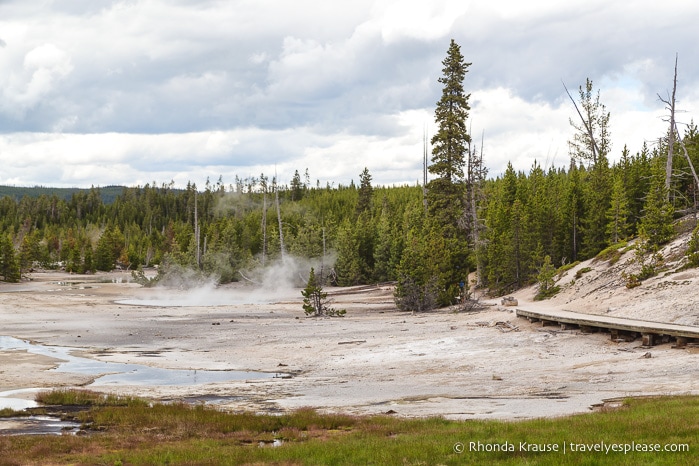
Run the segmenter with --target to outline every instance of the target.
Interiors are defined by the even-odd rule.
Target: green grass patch
[[[95,405],[80,414],[91,428],[86,436],[30,436],[0,437],[0,464],[102,464],[106,465],[201,464],[231,465],[238,464],[329,465],[382,464],[417,465],[438,464],[451,465],[474,464],[516,465],[525,464],[557,465],[576,464],[602,465],[673,464],[694,464],[699,446],[699,397],[684,396],[625,400],[621,409],[550,419],[539,419],[513,422],[497,421],[452,421],[439,418],[409,419],[386,415],[374,416],[322,415],[309,408],[278,416],[247,413],[227,413],[199,405],[144,403],[105,406]],[[624,449],[633,444],[662,451],[612,451],[612,447]],[[282,443],[276,447],[270,446],[273,439]],[[672,449],[689,451],[663,451],[667,447]]]
[[[147,406],[148,402],[140,398],[119,396],[111,394],[105,394],[93,391],[85,390],[63,389],[56,389],[47,391],[39,392],[35,398],[37,402],[48,405],[75,406]]]
[[[599,252],[595,258],[595,261],[608,261],[612,265],[616,263],[627,250],[628,242],[624,241],[612,245]]]
[[[26,416],[28,414],[24,411],[19,411],[9,408],[2,408],[4,409],[0,409],[0,418],[5,418],[22,416]]]
[[[534,301],[540,301],[545,300],[551,298],[560,292],[560,286],[557,285],[550,288],[544,292],[540,291],[534,296]]]
[[[580,261],[576,261],[571,263],[562,266],[557,269],[557,273],[560,278],[563,274],[569,270],[580,264]]]
[[[593,270],[592,269],[591,267],[585,267],[578,270],[575,275],[575,279],[580,279],[584,274],[589,272]]]

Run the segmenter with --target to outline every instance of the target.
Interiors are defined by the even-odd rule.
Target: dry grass
[[[699,397],[626,399],[620,409],[554,419],[540,419],[518,422],[486,421],[450,421],[439,418],[405,419],[388,416],[359,417],[343,415],[322,415],[310,409],[303,409],[290,414],[275,416],[246,413],[231,414],[204,407],[181,404],[151,404],[144,401],[105,406],[95,406],[78,414],[88,428],[84,436],[32,436],[0,437],[0,465],[51,464],[99,465],[214,464],[547,464],[692,464],[699,441]],[[543,444],[586,443],[627,444],[631,443],[686,444],[690,446],[689,452],[594,453],[590,452],[563,455],[559,452],[519,451],[520,442]],[[517,451],[469,451],[470,441],[485,444],[512,444]],[[63,392],[64,399],[103,399],[92,394]],[[464,444],[467,451],[457,452],[453,446],[458,442]],[[281,447],[269,447],[273,440],[281,441]]]

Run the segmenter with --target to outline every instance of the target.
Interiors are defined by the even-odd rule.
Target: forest
[[[624,146],[614,158],[609,140],[611,117],[590,80],[581,85],[571,107],[570,164],[560,167],[543,167],[535,161],[528,172],[515,171],[510,163],[503,176],[488,178],[486,156],[476,148],[465,128],[470,108],[462,83],[471,63],[465,63],[458,44],[452,41],[443,64],[443,93],[434,112],[439,131],[430,139],[431,159],[425,149],[425,183],[412,186],[373,186],[369,168],[358,168],[359,183],[346,186],[312,186],[308,169],[284,183],[263,174],[225,185],[222,179],[176,190],[173,183],[128,187],[106,200],[99,187],[76,192],[68,199],[51,192],[27,190],[22,196],[0,197],[0,279],[16,283],[36,268],[59,269],[80,274],[123,268],[137,273],[144,268],[158,266],[158,279],[187,271],[188,277],[214,279],[219,283],[246,280],[265,267],[292,256],[314,266],[323,283],[343,286],[394,281],[398,307],[419,311],[444,306],[467,298],[470,284],[500,295],[538,281],[543,268],[556,268],[596,256],[600,251],[636,236],[649,255],[673,236],[672,219],[697,210],[697,184],[692,168],[699,165],[699,130],[692,122],[680,133],[672,115],[667,134],[651,135],[641,151],[632,155]],[[470,272],[477,272],[476,283],[467,283]]]

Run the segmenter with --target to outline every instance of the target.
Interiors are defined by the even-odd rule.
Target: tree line
[[[579,87],[577,99],[570,97],[579,118],[571,118],[570,163],[563,167],[543,167],[536,161],[527,172],[515,170],[510,163],[502,176],[488,178],[483,148],[476,148],[466,127],[471,106],[463,82],[471,64],[466,62],[457,43],[451,41],[439,80],[444,89],[435,109],[436,133],[431,139],[430,164],[426,152],[424,186],[374,187],[368,167],[359,174],[359,185],[312,187],[307,168],[302,177],[297,170],[287,185],[265,175],[236,180],[226,187],[221,178],[200,188],[190,182],[185,189],[175,189],[173,183],[125,188],[112,202],[105,202],[99,188],[76,192],[68,199],[44,193],[20,198],[0,197],[0,278],[15,282],[35,267],[58,268],[77,273],[159,266],[161,271],[176,269],[214,277],[221,283],[243,280],[247,271],[266,266],[288,254],[328,266],[317,270],[318,284],[354,285],[381,282],[396,282],[396,303],[404,309],[425,310],[467,299],[469,287],[476,285],[499,295],[535,282],[542,271],[593,257],[604,249],[639,235],[648,256],[671,238],[673,217],[697,209],[697,184],[692,174],[699,161],[699,132],[693,122],[681,133],[672,129],[633,155],[624,147],[617,161],[611,164],[610,115],[590,80]],[[687,157],[671,157],[672,147],[682,146]],[[476,272],[476,283],[469,283],[469,273]]]

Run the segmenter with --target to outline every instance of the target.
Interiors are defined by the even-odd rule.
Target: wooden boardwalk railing
[[[684,347],[688,342],[699,341],[699,327],[616,317],[561,310],[533,311],[518,308],[515,313],[519,317],[526,318],[531,322],[542,322],[542,326],[559,324],[565,329],[578,327],[583,332],[593,332],[603,329],[610,331],[612,339],[631,341],[639,336],[643,337],[643,345],[650,346],[671,339],[676,339],[676,347]]]

